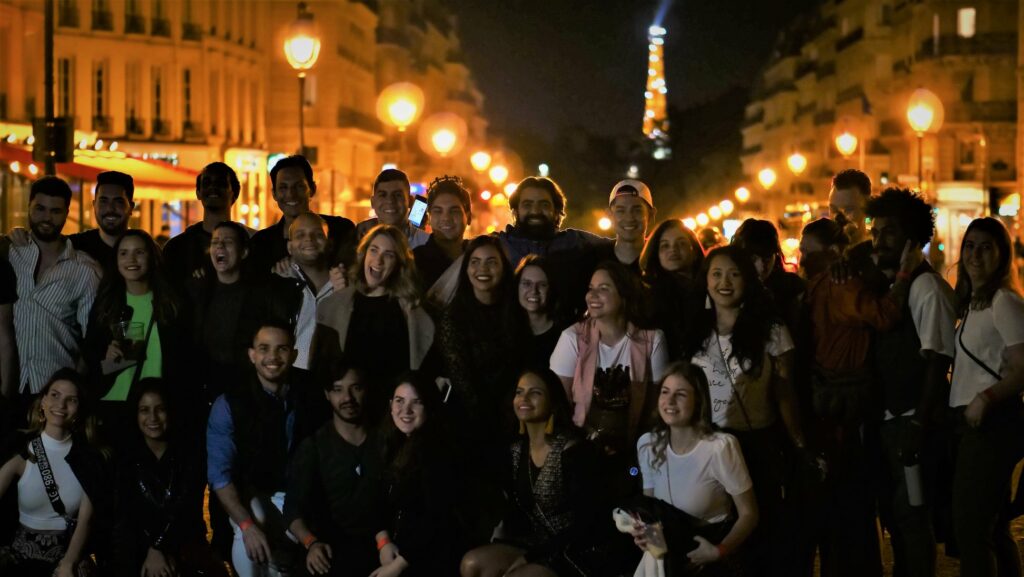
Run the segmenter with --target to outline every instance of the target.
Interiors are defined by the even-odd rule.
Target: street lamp
[[[735,207],[732,201],[727,199],[722,201],[718,205],[722,212],[723,216],[729,216],[733,212]]]
[[[708,209],[707,213],[711,220],[718,220],[722,218],[723,214],[722,210],[718,205],[714,205]]]
[[[488,173],[489,178],[496,186],[501,187],[509,177],[509,169],[503,165],[498,164],[491,167]]]
[[[767,191],[777,182],[777,173],[771,168],[763,168],[758,174],[758,179],[763,188]]]
[[[485,151],[478,151],[470,156],[470,162],[474,170],[478,172],[484,172],[490,165],[492,158],[490,154]]]
[[[298,17],[291,25],[288,36],[284,43],[284,52],[289,65],[298,73],[299,87],[299,153],[305,155],[304,136],[304,112],[305,100],[304,96],[306,72],[314,66],[318,58],[321,46],[317,28],[313,18],[313,14],[307,10],[307,5],[301,1],[298,5]]]
[[[909,101],[906,114],[908,122],[918,137],[918,186],[923,191],[923,139],[925,133],[935,133],[939,131],[944,119],[944,108],[940,99],[932,92],[923,88],[919,88],[912,93]]]
[[[691,230],[695,230],[697,227],[697,223],[695,219],[691,217],[687,217],[683,219],[682,218],[682,222],[685,227]]]
[[[709,225],[709,219],[708,215],[704,213],[701,213],[696,216],[696,221],[699,226],[703,227]]]
[[[741,203],[746,203],[751,198],[751,193],[749,189],[741,186],[742,187],[737,188],[734,194],[737,200]]]
[[[835,136],[835,145],[837,149],[845,158],[849,158],[856,150],[860,141],[852,132],[844,131]]]
[[[403,163],[405,143],[405,133],[408,127],[416,121],[423,111],[424,96],[422,90],[414,84],[406,82],[401,82],[390,85],[383,90],[378,97],[376,105],[376,112],[379,120],[393,127],[400,133],[399,144],[399,165]]]
[[[787,159],[787,164],[792,173],[796,176],[800,176],[806,169],[808,162],[807,158],[804,155],[797,151],[790,155]]]
[[[419,129],[419,143],[422,149],[429,154],[445,158],[460,151],[465,143],[468,129],[465,121],[459,115],[449,112],[442,112],[435,114],[424,120]]]

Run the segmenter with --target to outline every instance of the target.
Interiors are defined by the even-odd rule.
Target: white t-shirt
[[[562,332],[550,359],[550,367],[558,376],[572,379],[575,375],[575,371],[579,353],[577,341],[577,332],[575,326],[571,326]],[[630,340],[628,336],[624,336],[619,342],[611,346],[605,345],[602,341],[599,345],[598,369],[607,369],[620,366],[628,370],[631,366],[630,349]],[[668,357],[664,345],[664,333],[660,330],[654,330],[651,358],[652,382],[658,382],[663,378],[668,366]]]
[[[955,300],[953,291],[949,284],[936,273],[920,274],[912,283],[908,299],[908,303],[921,345],[921,351],[932,351],[953,358],[955,354],[954,339],[954,329],[956,321]]]
[[[1006,289],[999,289],[993,297],[991,306],[981,310],[970,310],[965,323],[961,322],[956,332],[956,351],[949,405],[953,407],[967,406],[977,394],[996,383],[997,379],[967,355],[962,346],[961,341],[973,355],[998,374],[1005,376],[1004,355],[1008,347],[1024,343],[1024,298]]]
[[[24,471],[18,481],[18,497],[19,523],[31,529],[46,531],[62,531],[66,529],[66,521],[55,512],[47,494],[37,463],[26,460]],[[57,441],[44,432],[41,436],[48,461],[67,514],[72,517],[76,517],[82,500],[83,489],[65,459],[72,448],[72,440]],[[30,444],[29,453],[34,454]]]
[[[720,427],[746,430],[751,427],[758,429],[766,427],[775,422],[777,414],[771,395],[772,362],[766,357],[759,375],[748,374],[752,363],[741,366],[739,359],[730,356],[733,350],[731,335],[718,335],[717,340],[713,333],[705,342],[701,350],[691,358],[691,362],[702,369],[709,382],[713,422]],[[769,340],[765,348],[766,356],[774,359],[795,348],[789,330],[782,323],[772,326]],[[727,369],[722,359],[729,361]],[[737,402],[737,395],[743,403]]]
[[[723,521],[730,516],[732,508],[732,497],[751,490],[752,484],[738,441],[731,435],[717,431],[707,438],[700,440],[690,452],[680,455],[674,453],[670,445],[666,447],[666,460],[657,469],[652,466],[653,451],[650,445],[653,434],[645,433],[638,442],[637,449],[644,490],[653,490],[653,496],[693,516],[712,524]]]

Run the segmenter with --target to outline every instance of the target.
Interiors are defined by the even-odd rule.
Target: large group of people
[[[147,232],[129,228],[134,192],[132,176],[110,171],[98,176],[92,206],[99,229],[63,236],[72,190],[62,179],[46,175],[31,184],[27,229],[13,228],[0,242],[0,362],[4,443],[0,474],[0,575],[161,577],[235,574],[244,577],[283,575],[525,577],[788,575],[881,576],[883,544],[890,543],[896,576],[934,576],[939,542],[969,577],[1021,575],[1021,562],[1008,525],[1024,506],[1011,492],[1013,469],[1024,456],[1024,306],[1011,235],[1000,219],[979,217],[966,229],[952,287],[925,257],[934,233],[934,211],[922,196],[895,186],[878,192],[859,170],[843,171],[832,179],[829,217],[808,222],[801,233],[799,266],[786,263],[775,224],[751,217],[727,243],[709,248],[677,218],[656,223],[653,192],[637,179],[616,183],[607,201],[615,239],[563,227],[567,197],[551,178],[526,177],[510,197],[513,223],[496,234],[465,238],[472,214],[471,194],[457,176],[434,179],[427,192],[429,230],[409,222],[410,184],[404,172],[388,168],[375,179],[371,202],[376,217],[361,223],[309,211],[317,184],[305,157],[281,159],[269,173],[282,219],[258,232],[229,219],[241,185],[230,166],[212,162],[195,180],[204,217],[161,248]]]

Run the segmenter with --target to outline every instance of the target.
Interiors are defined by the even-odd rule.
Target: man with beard
[[[291,226],[297,217],[310,212],[310,202],[317,189],[311,165],[304,156],[294,155],[279,160],[270,172],[273,197],[282,213],[282,218],[275,224],[258,232],[252,237],[251,246],[250,267],[259,275],[269,274],[275,267],[280,272],[286,272]],[[340,216],[318,215],[327,226],[327,238],[331,244],[328,264],[332,267],[351,263],[354,258],[354,235],[355,225],[349,220]]]
[[[289,539],[282,511],[284,504],[288,465],[295,448],[311,431],[320,426],[319,409],[310,390],[308,373],[291,367],[296,354],[292,329],[288,324],[270,321],[260,324],[248,352],[254,371],[248,381],[237,384],[216,400],[211,410],[207,429],[208,481],[231,520],[235,535],[232,550],[232,564],[239,577],[286,574],[297,552],[294,543]]]
[[[85,253],[77,251],[61,232],[67,219],[72,192],[67,183],[56,176],[44,176],[31,185],[28,218],[32,241],[26,246],[11,246],[8,257],[17,277],[17,300],[13,308],[15,332],[21,365],[20,390],[27,397],[37,394],[59,368],[83,366],[80,351],[90,312],[100,280],[96,263]]]
[[[586,306],[582,299],[594,268],[597,251],[602,250],[608,251],[614,244],[612,240],[581,230],[559,228],[565,216],[566,197],[558,185],[551,179],[544,177],[528,177],[520,182],[509,200],[514,222],[503,231],[496,233],[506,250],[514,267],[527,255],[536,254],[547,257],[555,272],[550,281],[560,294],[567,295],[568,314],[581,312]]]
[[[389,224],[396,227],[405,232],[411,249],[415,249],[427,243],[430,236],[423,230],[411,224],[408,219],[410,204],[411,186],[407,175],[399,169],[390,168],[382,171],[374,181],[370,205],[377,217],[360,222],[357,228],[357,235],[360,240],[369,230],[379,224]]]
[[[890,188],[868,201],[865,214],[872,219],[871,238],[876,266],[891,281],[910,280],[910,291],[901,320],[888,330],[877,332],[874,344],[873,364],[876,382],[885,412],[879,432],[884,462],[881,509],[883,522],[893,535],[895,573],[912,577],[935,574],[935,537],[932,529],[930,501],[934,469],[940,449],[930,434],[937,429],[934,425],[948,399],[950,386],[946,376],[954,354],[954,328],[956,317],[953,292],[947,282],[924,261],[909,273],[900,269],[901,255],[908,242],[917,248],[926,245],[934,234],[934,214],[930,205],[908,189]],[[904,469],[919,471],[917,482]]]
[[[234,170],[224,162],[214,162],[205,166],[196,179],[196,196],[203,206],[203,219],[187,228],[180,234],[170,239],[164,247],[164,259],[169,278],[180,288],[188,281],[198,269],[204,269],[208,275],[213,273],[207,252],[213,231],[219,223],[231,220],[231,208],[239,196],[240,190],[240,182]]]
[[[326,372],[317,378],[324,384],[324,393],[332,409],[332,419],[301,444],[292,461],[284,512],[292,533],[306,549],[304,566],[310,574],[366,577],[377,567],[379,561],[374,542],[374,504],[378,501],[382,463],[382,452],[378,435],[366,429],[363,404],[366,391],[361,373],[337,357]]]

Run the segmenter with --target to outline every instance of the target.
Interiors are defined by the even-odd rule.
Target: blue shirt
[[[207,471],[209,483],[214,490],[222,489],[233,482],[232,476],[237,450],[234,438],[234,427],[230,404],[223,393],[214,402],[209,417],[207,431]],[[294,437],[295,407],[293,403],[288,403],[284,394],[288,389],[283,390],[280,397],[264,389],[264,392],[285,405],[286,417],[285,423],[287,446],[291,449]]]

